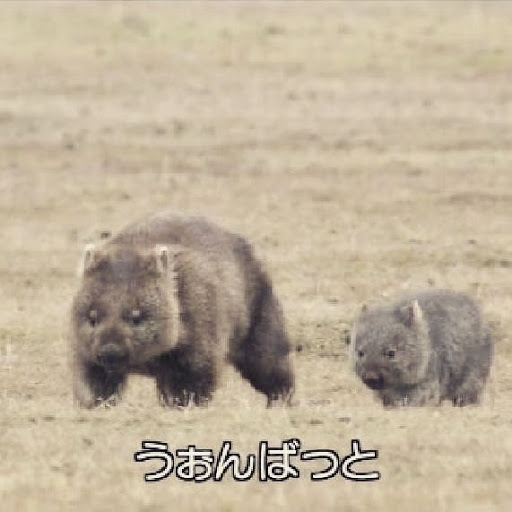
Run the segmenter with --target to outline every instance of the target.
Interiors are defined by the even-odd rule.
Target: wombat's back
[[[413,300],[417,300],[423,313],[423,318],[427,322],[431,345],[435,349],[441,346],[462,345],[470,346],[484,343],[486,326],[482,324],[480,310],[474,301],[468,295],[448,290],[428,290],[402,298],[395,307],[399,308]]]
[[[112,239],[108,244],[125,245],[132,245],[141,247],[152,246],[156,244],[175,244],[213,256],[225,256],[244,242],[242,238],[225,230],[201,217],[188,217],[169,211],[164,211],[150,216],[128,226]]]

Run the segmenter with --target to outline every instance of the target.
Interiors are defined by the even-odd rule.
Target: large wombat
[[[88,246],[85,254],[82,283],[72,306],[72,349],[75,399],[80,406],[90,407],[119,396],[128,374],[139,373],[155,377],[158,393],[162,403],[169,406],[185,406],[191,401],[197,405],[206,404],[216,386],[222,360],[227,358],[252,385],[267,396],[269,406],[274,400],[283,399],[288,402],[292,392],[294,379],[289,358],[289,343],[286,335],[282,313],[268,276],[254,256],[251,247],[244,239],[221,229],[201,218],[189,218],[163,212],[130,226],[98,249]]]
[[[367,386],[374,390],[385,406],[437,404],[446,399],[452,401],[454,405],[461,406],[478,402],[490,369],[492,350],[490,331],[482,322],[478,308],[472,300],[464,295],[452,292],[434,290],[407,297],[388,307],[369,309],[364,308],[353,329],[351,337],[353,363],[357,374]]]

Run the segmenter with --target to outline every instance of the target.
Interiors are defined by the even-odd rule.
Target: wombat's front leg
[[[408,389],[388,389],[379,393],[385,407],[413,406],[439,405],[440,401],[440,386],[438,381],[426,381]]]
[[[106,372],[102,367],[93,364],[83,363],[77,363],[74,368],[74,397],[77,404],[82,407],[89,408],[108,403],[110,405],[115,404],[118,399],[120,399],[121,393],[126,380],[126,376],[121,374],[114,374]]]
[[[216,382],[215,366],[206,359],[200,363],[177,350],[173,355],[162,356],[154,370],[158,395],[161,404],[170,407],[186,407],[192,403],[197,406],[206,406],[211,398]]]
[[[167,407],[175,408],[173,407],[180,408],[187,407],[192,404],[204,407],[208,405],[208,403],[211,398],[211,394],[201,394],[188,390],[182,390],[173,392],[157,384],[160,404]]]
[[[158,396],[161,404],[168,407],[186,407],[193,403],[195,406],[207,406],[212,396],[211,390],[207,389],[202,389],[198,386],[194,386],[189,388],[183,388],[180,383],[168,378],[164,375],[159,375],[156,380]]]

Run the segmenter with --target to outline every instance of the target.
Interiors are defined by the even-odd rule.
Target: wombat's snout
[[[381,373],[375,372],[368,372],[362,377],[363,383],[373,390],[380,390],[384,388],[384,379]]]
[[[127,365],[129,357],[127,349],[122,346],[112,343],[108,343],[100,347],[96,357],[98,364],[105,368],[108,371],[118,371],[123,369]]]

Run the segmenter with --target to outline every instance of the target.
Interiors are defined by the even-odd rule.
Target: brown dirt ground
[[[508,3],[171,3],[3,3],[0,7],[0,325],[0,500],[2,510],[263,510],[378,510],[453,511],[508,510],[512,499],[512,179],[512,5]],[[158,407],[151,381],[133,378],[123,404],[111,409],[79,411],[72,406],[66,335],[68,312],[82,246],[150,211],[170,207],[183,212],[201,213],[250,238],[271,272],[286,313],[291,339],[304,350],[295,354],[298,405],[291,409],[265,410],[263,399],[230,370],[209,409],[171,411]],[[495,328],[496,352],[492,375],[482,405],[461,410],[448,407],[385,411],[350,373],[342,338],[361,304],[430,285],[466,291],[477,297]],[[145,438],[166,442],[174,449],[189,445],[217,449],[226,438],[244,455],[255,451],[261,439],[277,445],[291,436],[301,439],[303,449],[330,448],[347,455],[351,439],[360,439],[364,449],[379,449],[379,459],[363,464],[382,473],[380,482],[350,482],[337,477],[325,482],[308,481],[313,462],[300,464],[301,478],[279,483],[252,481],[192,484],[171,477],[160,483],[144,484],[143,473],[155,463],[135,463],[132,456]]]

